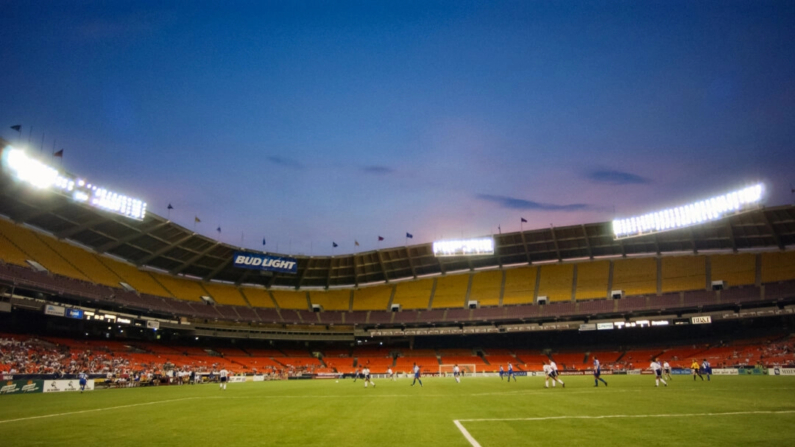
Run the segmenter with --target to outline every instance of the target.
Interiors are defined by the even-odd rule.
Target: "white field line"
[[[610,415],[588,416],[561,416],[545,417],[523,418],[463,419],[453,421],[456,426],[472,447],[482,447],[466,429],[461,422],[494,422],[517,421],[545,421],[554,420],[577,419],[581,420],[586,419],[636,418],[662,418],[685,417],[701,417],[722,416],[745,415],[770,414],[794,414],[795,410],[782,410],[780,411],[754,411],[734,412],[716,413],[662,414],[630,415]]]
[[[23,421],[71,415],[105,411],[117,409],[131,408],[134,407],[161,404],[182,401],[200,399],[200,397],[189,397],[187,398],[183,398],[134,404],[85,410],[52,414],[19,418],[14,419],[0,420],[0,424]]]

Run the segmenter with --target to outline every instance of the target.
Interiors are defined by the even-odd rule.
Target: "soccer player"
[[[79,384],[80,388],[80,392],[83,393],[87,384],[87,380],[88,376],[85,371],[78,373]]]
[[[502,365],[500,365],[499,370],[499,375],[502,381],[503,379],[504,373],[504,369]]]
[[[396,378],[394,373],[391,368],[388,368],[387,373],[388,377],[393,381],[396,381]]]
[[[368,382],[374,387],[375,387],[375,383],[371,380],[371,376],[369,368],[366,365],[363,370],[364,382],[364,387],[367,388],[368,386]]]
[[[699,366],[696,360],[694,358],[691,365],[691,369],[693,374],[693,380],[695,381],[697,375],[702,381],[704,380],[702,375],[701,375],[699,370]]]
[[[595,356],[594,361],[594,371],[593,371],[595,382],[595,387],[598,387],[598,383],[599,381],[603,382],[605,386],[608,386],[607,382],[603,379],[600,377],[601,373],[601,364],[598,359]]]
[[[220,388],[221,389],[226,390],[226,386],[228,379],[228,372],[224,367],[219,373],[220,381],[219,389]]]
[[[549,388],[549,380],[551,376],[551,366],[545,363],[543,363],[543,371],[545,375],[545,388]],[[555,384],[554,380],[553,379],[553,388]]]
[[[420,382],[419,383],[421,387],[423,386],[420,377],[420,367],[415,363],[414,362],[413,369],[414,379],[411,385],[412,386],[414,386],[416,382]]]
[[[703,359],[702,366],[702,371],[707,377],[707,381],[710,381],[711,372],[711,366],[707,359]]]
[[[660,381],[667,387],[667,383],[662,377],[662,368],[656,357],[650,365],[650,369],[655,373],[656,385],[658,388]]]
[[[458,365],[456,364],[455,363],[453,370],[453,374],[456,382],[459,383],[460,383],[460,370]]]
[[[357,367],[357,370],[355,371],[354,380],[354,384],[360,376],[361,367]]]
[[[508,362],[507,381],[510,383],[511,378],[513,378],[516,383],[516,377],[514,373],[512,364]]]
[[[671,372],[671,368],[668,362],[666,361],[662,364],[664,375],[668,380],[672,380]]]
[[[561,384],[565,389],[565,383],[560,379],[559,378],[558,369],[556,364],[554,361],[550,361],[550,379],[551,377],[553,381],[552,383],[554,388],[556,386],[556,382],[561,383]]]

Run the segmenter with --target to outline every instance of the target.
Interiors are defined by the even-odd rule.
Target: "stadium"
[[[383,428],[409,417],[399,407],[429,406],[435,416],[416,424],[422,442],[445,445],[494,445],[507,429],[518,443],[531,434],[545,445],[553,435],[538,429],[555,431],[607,412],[616,418],[707,418],[723,431],[724,418],[747,417],[778,424],[787,421],[795,367],[792,334],[795,318],[795,206],[763,207],[754,202],[698,222],[619,235],[614,221],[492,235],[494,241],[472,250],[455,245],[418,244],[337,256],[304,256],[248,251],[198,234],[146,210],[143,203],[131,217],[130,208],[98,199],[114,194],[45,164],[4,142],[0,230],[3,403],[2,430],[14,432],[12,446],[48,441],[71,442],[37,423],[105,426],[104,411],[151,426],[153,414],[178,413],[188,421],[223,404],[245,427],[254,402],[267,405],[266,419],[298,418],[298,425],[284,421],[274,432],[274,443],[339,444],[337,413],[347,420],[372,418],[370,406],[394,405],[389,417],[373,424]],[[564,399],[594,399],[590,378],[596,358],[611,384],[597,399],[606,408],[590,414]],[[671,366],[673,398],[643,395],[654,388],[648,364],[658,358]],[[553,361],[569,385],[561,403],[545,393],[543,367]],[[587,422],[602,427],[576,435],[577,442],[591,442],[616,429],[610,422]],[[372,375],[383,399],[361,394],[362,370]],[[230,402],[216,402],[220,371],[228,372]],[[415,364],[426,379],[422,396],[411,393]],[[704,421],[683,423],[682,440],[703,430]],[[146,432],[114,427],[132,442],[146,442]],[[198,442],[214,432],[198,429],[178,436]],[[79,373],[86,373],[91,393],[76,392]],[[642,408],[644,399],[660,400],[661,415]],[[553,402],[577,417],[538,409]],[[732,399],[764,395],[764,400],[742,405]],[[648,421],[621,422],[625,429],[636,430]],[[250,442],[252,434],[242,430],[234,443]],[[248,260],[265,256],[281,259],[280,263]],[[461,370],[463,381],[452,381],[453,368]],[[528,400],[534,403],[531,413],[521,407]],[[699,365],[690,381],[692,361]],[[175,431],[158,441],[174,440]],[[406,433],[395,438],[411,443]],[[335,416],[323,411],[333,405]]]
[[[399,447],[792,445],[795,435],[795,182],[791,148],[795,139],[795,3],[779,0],[755,2],[497,1],[334,1],[70,2],[10,1],[1,8],[0,110],[0,438],[4,447],[183,446],[360,446]]]

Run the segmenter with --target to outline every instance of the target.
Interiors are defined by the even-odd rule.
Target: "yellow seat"
[[[636,259],[624,259],[614,261],[613,268],[613,277],[612,290],[623,290],[626,295],[645,295],[656,294],[657,290],[657,262],[655,258],[640,258]]]
[[[289,309],[308,310],[308,305],[305,291],[301,292],[271,289],[272,295],[280,309]]]
[[[766,283],[791,280],[795,279],[795,251],[789,251],[787,252],[775,252],[763,253],[761,259],[762,263],[761,268],[762,283]]]
[[[45,267],[50,272],[64,276],[87,281],[89,280],[86,276],[51,248],[33,231],[23,227],[18,226],[10,222],[0,219],[0,233],[27,255],[26,259],[30,259],[35,261]]]
[[[164,297],[174,297],[166,290],[146,272],[140,270],[133,266],[115,260],[107,257],[99,256],[96,258],[104,265],[120,277],[122,281],[128,284],[137,291],[142,293]]]
[[[275,308],[275,305],[269,294],[267,290],[261,288],[253,287],[241,287],[241,291],[251,305],[252,307],[271,308]]]
[[[666,257],[662,258],[662,293],[695,290],[706,290],[706,256],[682,256],[680,257]]]
[[[475,273],[472,280],[472,284],[470,292],[470,300],[477,300],[481,306],[495,306],[499,305],[499,301],[502,284],[502,278],[503,272],[499,270],[493,270]]]
[[[530,304],[534,303],[534,297],[535,287],[538,271],[538,267],[521,267],[523,268],[510,269],[505,271],[506,276],[503,297],[503,305]]]
[[[201,283],[197,281],[185,279],[157,273],[151,273],[151,276],[158,282],[176,298],[191,301],[201,301],[201,297],[207,295],[207,293],[202,287]]]
[[[608,294],[609,270],[610,265],[609,261],[596,261],[594,262],[584,262],[577,265],[577,283],[575,295],[577,300],[584,300],[602,298],[606,298]]]
[[[429,305],[433,281],[432,279],[421,279],[421,280],[401,282],[397,284],[393,304],[400,304],[403,309],[427,309]]]
[[[447,276],[441,277],[437,279],[436,286],[433,297],[432,308],[461,308],[465,307],[466,294],[469,282],[469,275],[462,275]]]
[[[741,285],[754,285],[756,280],[756,254],[743,254],[715,255],[710,257],[711,267],[711,280],[716,281],[722,280],[726,281],[729,287]]]
[[[550,302],[561,301],[571,301],[574,275],[574,264],[551,264],[549,265],[544,265],[540,267],[540,279],[538,296],[547,296]]]
[[[341,290],[317,291],[310,291],[310,302],[313,304],[321,305],[324,310],[341,311],[345,311],[349,310],[350,304],[350,299],[351,289],[343,289]]]
[[[208,282],[201,283],[207,292],[207,295],[211,296],[216,303],[227,305],[243,306],[247,307],[247,304],[240,292],[235,286]]]
[[[354,291],[353,310],[358,310],[362,311],[369,310],[386,310],[393,290],[393,285],[377,285],[379,286],[362,287]]]

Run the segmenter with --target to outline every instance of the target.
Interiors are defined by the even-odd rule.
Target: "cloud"
[[[543,203],[510,197],[485,194],[479,194],[476,198],[496,204],[504,208],[526,210],[555,211],[579,211],[596,209],[592,206],[587,204],[557,204]]]
[[[650,179],[634,174],[626,172],[613,170],[594,170],[587,173],[586,177],[593,182],[614,185],[643,184],[651,183]]]
[[[290,168],[295,169],[304,169],[304,165],[297,161],[292,159],[284,158],[277,156],[268,156],[267,160],[274,164],[281,166]]]
[[[394,172],[394,169],[384,166],[373,165],[375,166],[366,166],[361,169],[364,173],[376,175],[388,175]]]

